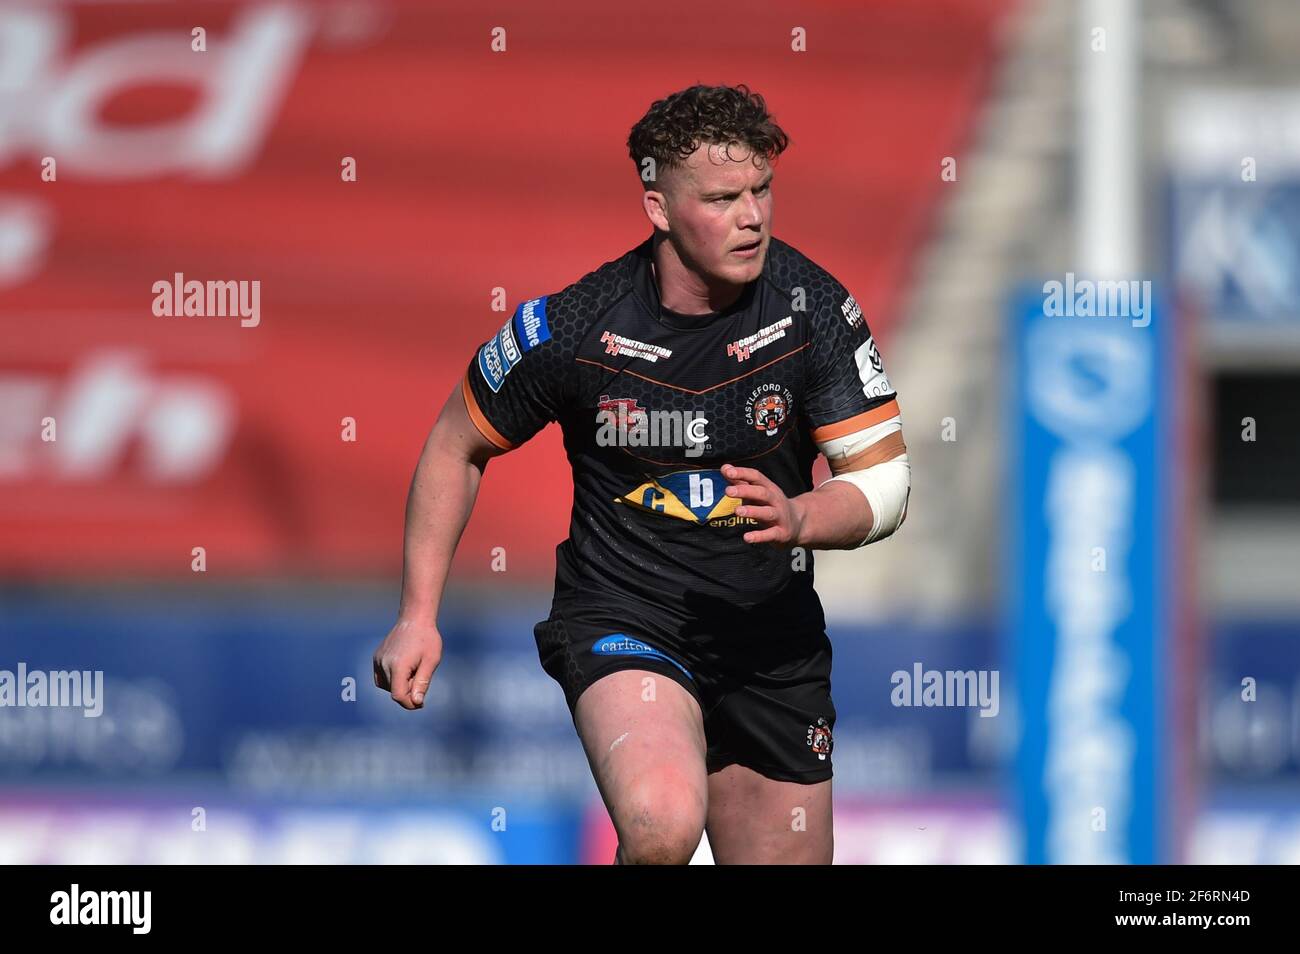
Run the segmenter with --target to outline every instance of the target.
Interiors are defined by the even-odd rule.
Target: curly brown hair
[[[655,101],[643,117],[633,126],[628,139],[629,153],[640,174],[646,157],[653,159],[655,171],[680,165],[703,143],[731,144],[742,143],[750,147],[753,158],[763,157],[771,162],[788,147],[789,137],[771,117],[762,96],[742,84],[735,86],[708,86],[697,84]]]

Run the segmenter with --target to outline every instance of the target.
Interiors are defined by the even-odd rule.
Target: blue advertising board
[[[1156,863],[1170,860],[1172,811],[1165,712],[1169,689],[1168,641],[1171,637],[1167,584],[1174,565],[1169,552],[1169,509],[1175,500],[1168,364],[1170,329],[1145,283],[1116,292],[1071,276],[1019,294],[1012,315],[1008,483],[1004,499],[1009,510],[1007,575],[1009,657],[1013,662],[1022,730],[1016,757],[1015,800],[1023,827],[1024,860],[1029,863]]]

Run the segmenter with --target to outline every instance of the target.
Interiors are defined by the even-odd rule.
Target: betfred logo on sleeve
[[[499,336],[495,336],[482,346],[478,355],[478,365],[485,381],[494,393],[499,391],[504,381],[508,368],[504,363],[499,340]]]
[[[506,376],[528,351],[551,337],[546,318],[546,296],[522,303],[511,318],[505,323],[497,334],[480,348],[478,356],[478,365],[485,381],[494,393],[498,392],[503,384]]]

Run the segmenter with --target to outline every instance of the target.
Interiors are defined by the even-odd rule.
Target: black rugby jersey
[[[743,534],[759,524],[733,513],[742,501],[725,495],[724,463],[757,468],[791,497],[810,491],[817,444],[897,415],[897,400],[857,301],[831,275],[795,249],[772,237],[761,272],[731,307],[710,316],[681,316],[662,308],[651,264],[652,238],[555,293],[525,302],[472,359],[461,388],[472,419],[484,436],[501,448],[520,446],[550,421],[559,421],[573,472],[574,496],[569,538],[557,548],[556,599],[636,614],[654,611],[676,621],[732,619],[740,612],[748,624],[806,631],[824,628],[821,604],[813,590],[812,553],[801,563],[789,548],[744,543]]]

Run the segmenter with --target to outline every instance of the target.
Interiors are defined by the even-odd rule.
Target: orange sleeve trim
[[[515,447],[493,427],[481,410],[469,384],[469,371],[462,380],[461,390],[466,408],[472,422],[484,438],[502,450],[510,450]]]
[[[894,459],[908,452],[901,431],[897,431],[887,435],[851,457],[828,462],[834,475],[865,469]]]
[[[882,405],[842,421],[816,428],[812,432],[813,441],[820,443],[835,439],[878,424],[900,414],[896,399],[892,399]]]

